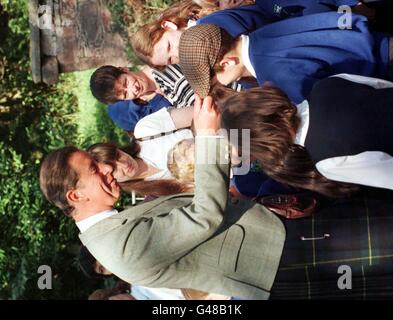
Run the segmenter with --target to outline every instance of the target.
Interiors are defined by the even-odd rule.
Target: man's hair
[[[67,191],[75,188],[79,178],[78,173],[73,169],[69,163],[70,157],[76,152],[81,151],[77,148],[72,146],[68,146],[55,151],[49,154],[42,163],[40,170],[40,187],[47,200],[62,210],[63,210],[66,215],[70,215],[74,209],[67,200],[66,195]]]
[[[121,75],[125,73],[124,71],[119,68],[110,65],[106,65],[99,68],[95,70],[90,79],[90,88],[93,95],[96,99],[105,104],[111,104],[116,102],[119,100],[116,93],[115,86],[116,82]]]

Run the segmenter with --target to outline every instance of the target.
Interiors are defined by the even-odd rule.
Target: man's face
[[[120,188],[115,179],[113,178],[112,173],[113,169],[108,165],[95,162],[89,154],[83,151],[76,151],[70,158],[70,166],[78,173],[79,177],[75,192],[78,192],[78,196],[82,196],[83,201],[89,201],[96,208],[103,207],[101,208],[113,207],[120,195]]]
[[[125,73],[121,74],[115,83],[115,88],[116,96],[118,100],[133,100],[139,98],[147,93],[147,87],[148,85],[145,78],[141,77],[134,73],[130,72]]]
[[[169,29],[164,32],[160,40],[154,45],[153,52],[151,59],[151,64],[158,66],[165,66],[171,64],[175,64],[179,63],[179,44],[181,35],[183,31],[178,29],[175,30]]]

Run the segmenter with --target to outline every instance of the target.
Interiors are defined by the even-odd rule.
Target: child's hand
[[[216,133],[220,127],[220,114],[217,110],[212,97],[208,96],[202,100],[196,93],[195,97],[194,112],[193,118],[196,135],[216,135]]]

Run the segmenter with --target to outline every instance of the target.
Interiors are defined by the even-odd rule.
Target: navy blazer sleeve
[[[331,75],[341,73],[347,73],[384,78],[387,63],[386,36],[382,45],[377,41],[373,34],[369,32],[366,18],[358,15],[352,15],[352,30],[340,30],[337,26],[337,20],[340,15],[334,12],[328,12],[285,20],[271,24],[250,34],[250,46],[249,51],[251,63],[254,67],[259,85],[269,80],[285,91],[293,102],[300,103],[306,98],[315,82]],[[380,57],[379,51],[385,51]]]
[[[267,24],[272,22],[265,14],[258,5],[252,5],[250,6],[246,6],[230,9],[222,10],[215,12],[200,19],[195,23],[200,24],[210,24],[215,25],[225,30],[233,37],[237,37],[243,34],[247,34],[266,25]]]
[[[162,96],[158,94],[156,94],[153,99],[148,102],[147,104],[141,105],[137,103],[132,100],[123,100],[108,106],[107,112],[110,117],[115,124],[119,127],[127,131],[133,131],[137,122],[144,117],[165,107],[171,106],[170,102]]]
[[[332,11],[337,11],[339,6],[345,5],[350,6],[355,6],[360,0],[256,0],[256,4],[266,16],[270,19],[276,21],[296,17],[325,12]]]

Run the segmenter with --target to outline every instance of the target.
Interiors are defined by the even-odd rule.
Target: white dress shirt
[[[76,222],[76,224],[82,234],[84,232],[88,229],[95,224],[118,213],[119,212],[115,209],[111,209],[113,210],[107,210],[96,214],[80,221]]]
[[[252,75],[252,76],[256,78],[256,73],[254,67],[252,66],[249,54],[249,37],[246,35],[241,35],[242,46],[241,51],[241,58],[243,63],[246,68]]]
[[[136,285],[132,285],[131,290],[131,294],[135,299],[140,300],[186,300],[180,289],[158,288],[152,288]]]
[[[389,189],[393,189],[393,159],[389,154],[378,151],[366,151],[356,155],[335,157],[322,160],[316,163],[317,170],[324,176],[332,180],[369,186]],[[304,146],[307,135],[309,124],[309,105],[307,99],[297,106],[298,110],[298,116],[302,119],[295,139],[295,143]],[[393,83],[385,80],[378,79],[361,76],[345,74],[334,75],[336,76],[351,81],[371,86],[376,89],[389,88],[393,87]]]

